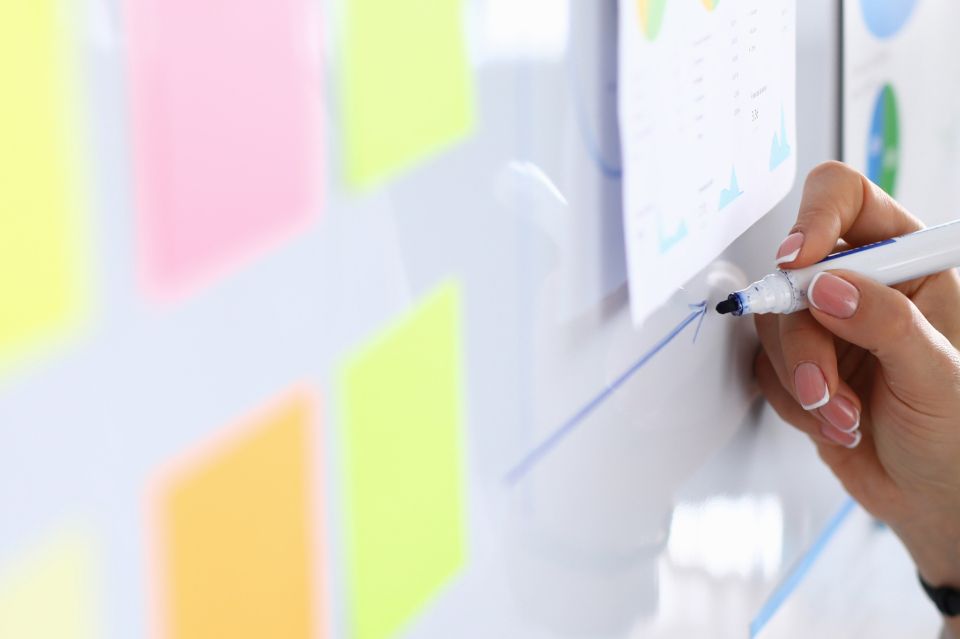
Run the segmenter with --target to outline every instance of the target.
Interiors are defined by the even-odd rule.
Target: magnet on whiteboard
[[[566,219],[569,214],[569,201],[553,181],[539,166],[530,162],[514,160],[506,163],[497,174],[494,185],[494,192],[498,201],[507,208],[526,216],[539,228],[559,247],[567,246],[565,239],[567,231]]]

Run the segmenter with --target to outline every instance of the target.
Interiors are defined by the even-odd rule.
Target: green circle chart
[[[867,174],[870,180],[877,184],[892,196],[895,196],[896,184],[900,161],[900,128],[898,106],[895,92],[890,84],[886,84],[881,89],[876,98],[868,140],[867,159]]]

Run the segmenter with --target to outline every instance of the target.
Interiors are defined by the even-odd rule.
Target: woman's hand
[[[812,310],[785,316],[758,315],[757,325],[763,347],[756,363],[757,376],[768,401],[783,418],[813,438],[820,455],[850,493],[867,510],[890,525],[907,546],[924,578],[933,585],[960,587],[960,352],[960,280],[955,270],[918,279],[890,288],[855,273],[838,271],[819,276],[809,291]],[[840,163],[826,163],[812,171],[806,183],[798,220],[777,256],[783,268],[800,268],[813,264],[844,246],[860,246],[916,231],[923,225],[861,174]]]

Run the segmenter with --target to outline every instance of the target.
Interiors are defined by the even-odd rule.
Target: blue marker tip
[[[716,307],[716,311],[720,314],[732,314],[735,316],[741,316],[743,313],[743,307],[740,298],[737,294],[730,294],[727,299],[719,303]]]

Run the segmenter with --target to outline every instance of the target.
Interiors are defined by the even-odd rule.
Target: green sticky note
[[[342,65],[340,75],[347,180],[355,187],[370,187],[469,133],[474,121],[472,79],[467,59],[462,27],[462,0],[347,0],[345,10],[345,27]]]
[[[443,286],[404,319],[347,362],[342,372],[342,412],[341,437],[344,447],[344,499],[347,512],[347,553],[353,633],[358,639],[381,639],[392,636],[423,608],[463,566],[466,554],[464,489],[461,329],[459,288],[452,284]]]
[[[82,171],[79,162],[81,141],[77,129],[78,81],[65,25],[72,24],[64,9],[71,4],[53,0],[0,2],[0,82],[4,97],[0,101],[0,298],[4,307],[0,315],[0,371],[35,350],[37,345],[60,335],[80,322],[87,298],[84,257],[80,237],[85,212]]]
[[[84,533],[73,531],[63,531],[0,569],[0,637],[23,639],[97,639],[103,636],[100,613],[99,581],[97,568],[97,555],[89,537]]]

